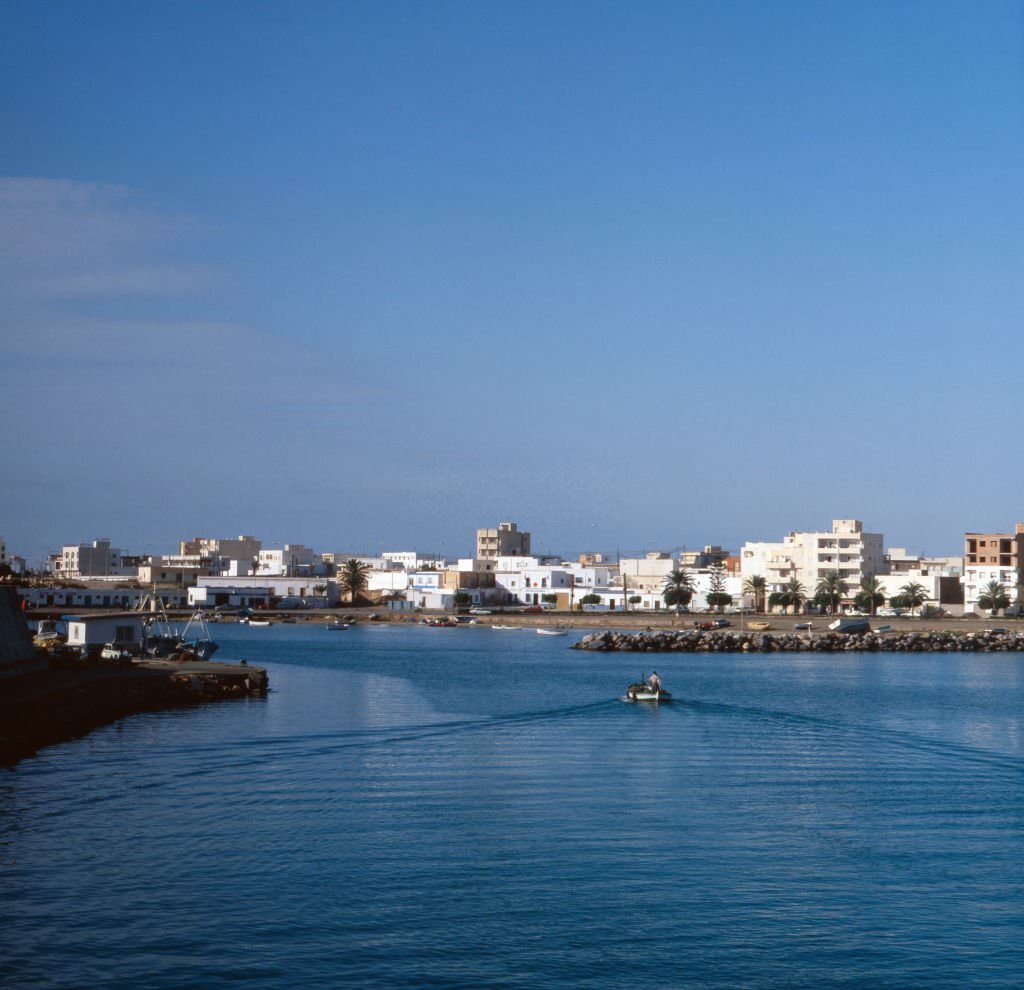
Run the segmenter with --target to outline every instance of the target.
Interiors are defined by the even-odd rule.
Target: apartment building
[[[80,579],[88,577],[136,577],[139,560],[125,558],[120,549],[111,546],[109,538],[102,538],[89,543],[64,545],[60,554],[51,557],[48,566],[52,566],[53,573],[58,577],[68,579]]]
[[[529,556],[531,552],[531,534],[519,530],[516,522],[501,522],[496,529],[477,529],[476,534],[476,557],[485,560],[492,560],[505,556]]]
[[[849,600],[855,596],[864,577],[884,574],[886,566],[882,534],[864,532],[861,520],[833,520],[831,531],[792,532],[780,542],[747,542],[741,549],[740,572],[744,580],[755,575],[765,576],[768,594],[783,590],[791,579],[798,579],[809,597],[813,596],[819,581],[826,575],[837,571],[847,586]]]
[[[977,601],[989,583],[993,581],[1003,585],[1012,603],[1018,603],[1020,587],[1024,582],[1024,523],[1017,521],[1014,532],[994,533],[965,532],[964,563],[964,608],[969,611],[977,608]]]

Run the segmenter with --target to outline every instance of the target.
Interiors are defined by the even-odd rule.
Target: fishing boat
[[[672,694],[660,686],[660,680],[653,684],[650,679],[642,678],[640,682],[630,684],[627,689],[626,700],[630,701],[663,703],[672,701]]]
[[[144,626],[143,651],[148,656],[162,658],[184,653],[198,660],[209,660],[220,646],[211,639],[204,613],[200,609],[193,613],[184,627],[180,630],[170,622],[164,603],[158,596],[152,595],[143,600],[139,608],[149,607],[151,616]]]
[[[193,654],[198,660],[209,660],[215,652],[219,649],[219,645],[211,639],[205,617],[202,611],[197,611],[192,615],[179,636],[178,651],[183,651]]]

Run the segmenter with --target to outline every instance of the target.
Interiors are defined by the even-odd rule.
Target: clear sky
[[[475,527],[516,519],[542,549],[565,552],[742,543],[857,516],[891,543],[929,552],[960,552],[965,529],[1003,529],[1024,517],[1024,465],[1017,440],[1024,246],[1024,48],[1018,2],[396,3],[72,3],[6,0],[0,10],[0,536],[31,561],[63,544],[106,536],[132,552],[169,551],[184,537],[256,534],[268,545],[301,541],[318,549],[470,551]]]

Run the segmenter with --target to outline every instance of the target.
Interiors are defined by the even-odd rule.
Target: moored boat
[[[557,628],[548,629],[546,628],[537,628],[535,632],[539,635],[550,636],[563,636],[567,635],[568,630]]]

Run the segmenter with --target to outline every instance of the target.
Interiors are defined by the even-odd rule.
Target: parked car
[[[794,630],[804,630],[808,631],[812,630],[813,626],[812,622],[806,621],[794,623]]]
[[[698,628],[705,630],[710,630],[732,626],[730,620],[723,618],[717,618],[698,623]]]
[[[536,613],[544,611],[543,606],[535,604],[526,607],[523,611],[527,613]]]

